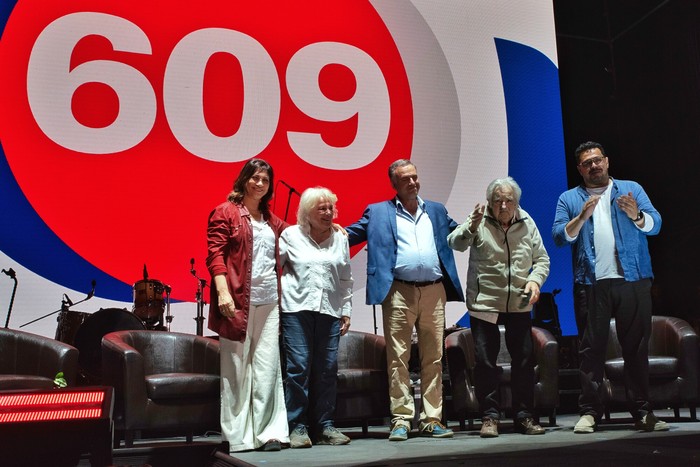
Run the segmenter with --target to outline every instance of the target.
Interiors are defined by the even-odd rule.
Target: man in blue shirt
[[[573,253],[575,314],[581,340],[580,349],[580,373],[582,392],[579,401],[581,417],[574,428],[574,433],[593,433],[604,411],[601,395],[606,350],[611,317],[616,317],[616,327],[625,363],[624,373],[627,398],[636,429],[646,431],[668,430],[668,425],[653,414],[649,400],[648,361],[648,346],[651,330],[652,305],[650,292],[653,275],[646,236],[659,234],[662,219],[641,186],[634,181],[616,180],[609,176],[609,162],[602,146],[594,142],[585,142],[575,150],[577,168],[583,179],[583,184],[565,192],[559,197],[552,231],[553,239],[558,246],[571,245]]]
[[[445,320],[445,301],[464,301],[453,253],[447,244],[447,236],[457,225],[442,204],[421,199],[418,195],[420,185],[415,165],[410,160],[402,159],[394,162],[389,169],[389,177],[396,192],[396,198],[368,206],[360,220],[346,228],[350,246],[367,241],[367,304],[382,304],[384,334],[387,344],[387,357],[392,424],[389,441],[401,441],[407,439],[415,413],[414,402],[410,384],[408,365],[411,349],[411,336],[415,325],[421,364],[421,389],[422,405],[419,428],[421,436],[448,438],[453,436],[453,432],[442,425],[442,355]]]

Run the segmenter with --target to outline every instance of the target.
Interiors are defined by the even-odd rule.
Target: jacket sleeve
[[[539,231],[534,222],[532,222],[532,269],[528,277],[528,281],[536,282],[541,288],[547,278],[550,270],[550,260]]]
[[[568,239],[565,231],[566,225],[570,222],[573,217],[571,213],[571,208],[565,199],[566,192],[560,196],[557,203],[554,222],[552,228],[552,237],[556,246],[565,246],[571,243]]]
[[[473,222],[471,214],[464,223],[458,226],[448,235],[447,240],[449,247],[458,251],[464,251],[472,245],[477,232],[473,233],[469,230]]]
[[[219,205],[210,214],[207,229],[207,240],[208,254],[206,260],[206,264],[211,275],[213,277],[219,274],[226,274],[227,270],[225,262],[225,258],[228,251],[231,228],[231,220],[225,209],[225,205]]]
[[[656,235],[660,232],[662,221],[660,214],[653,206],[648,196],[640,184],[635,183],[633,193],[638,206],[638,209],[651,216],[654,222],[653,228],[647,232],[642,231],[645,235],[650,236]]]
[[[354,246],[363,242],[367,241],[367,230],[369,225],[371,208],[368,206],[365,210],[362,216],[358,221],[347,227],[345,229],[348,235],[349,246]]]

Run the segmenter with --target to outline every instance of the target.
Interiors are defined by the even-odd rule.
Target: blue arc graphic
[[[95,280],[97,284],[97,295],[102,298],[128,302],[132,300],[132,289],[130,285],[116,279],[94,266],[70,249],[41,219],[23,194],[10,169],[3,149],[0,147],[2,154],[0,158],[0,217],[5,220],[5,226],[0,231],[0,249],[11,258],[40,276],[74,290],[89,292],[91,285],[91,281]],[[76,221],[79,221],[79,213],[75,213]]]
[[[573,277],[571,269],[571,254],[569,248],[557,248],[550,237],[558,195],[567,189],[567,182],[558,71],[554,63],[538,50],[516,42],[495,38],[503,86],[506,111],[508,142],[508,174],[516,180],[523,190],[522,205],[534,219],[541,234],[551,262],[550,275],[543,287],[543,292],[550,292],[555,289],[561,289],[561,293],[556,297],[563,335],[577,334],[573,314]],[[464,316],[458,324],[467,325],[469,316]]]

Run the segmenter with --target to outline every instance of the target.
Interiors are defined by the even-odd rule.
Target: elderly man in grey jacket
[[[504,324],[506,344],[512,360],[511,384],[516,431],[528,435],[544,434],[545,430],[536,422],[533,412],[534,398],[534,366],[530,311],[539,298],[540,288],[548,276],[550,261],[536,224],[520,206],[521,189],[514,179],[509,177],[492,181],[487,188],[487,206],[477,205],[465,222],[448,235],[448,245],[459,252],[470,248],[466,299],[471,321],[472,334],[475,344],[476,362],[475,371],[476,393],[482,415],[481,438],[497,437],[500,412],[498,389],[500,371],[496,364],[500,346],[499,324]]]

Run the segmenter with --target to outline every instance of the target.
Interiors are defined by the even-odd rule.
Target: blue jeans
[[[337,388],[337,376],[338,368],[337,359],[340,334],[340,319],[332,316],[310,311],[281,313],[283,347],[286,361],[285,400],[290,431],[299,425],[315,428],[320,433],[325,427],[333,426]]]

